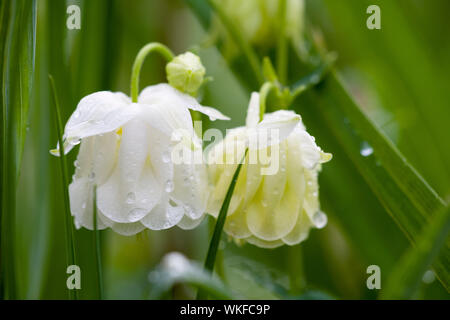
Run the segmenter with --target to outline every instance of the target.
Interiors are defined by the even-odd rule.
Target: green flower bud
[[[179,90],[194,96],[204,81],[205,69],[201,62],[200,58],[196,55],[190,52],[185,53],[177,56],[172,60],[166,66],[167,79],[170,85]]]

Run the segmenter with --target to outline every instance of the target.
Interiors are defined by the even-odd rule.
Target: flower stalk
[[[174,55],[170,49],[166,46],[160,43],[153,42],[144,46],[138,53],[135,60],[132,68],[131,85],[131,98],[133,103],[136,103],[138,99],[139,89],[139,84],[140,72],[144,61],[148,54],[152,52],[157,52],[168,61],[171,61],[174,57]]]

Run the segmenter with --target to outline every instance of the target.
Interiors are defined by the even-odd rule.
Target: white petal
[[[93,223],[93,194],[94,190],[92,181],[91,181],[86,177],[77,179],[70,184],[69,187],[70,209],[72,214],[75,218],[75,224],[77,228],[84,227],[90,230],[94,230]],[[103,222],[100,216],[102,214],[97,211],[98,218],[97,221],[97,227],[99,230],[104,229],[108,226]]]
[[[187,108],[193,110],[198,111],[208,116],[213,121],[217,119],[222,120],[229,120],[229,118],[225,116],[217,110],[213,108],[200,105],[196,99],[189,95],[181,92],[168,84],[163,83],[156,85],[147,87],[140,93],[138,101],[145,104],[156,104],[169,105],[175,108]]]
[[[105,184],[98,187],[98,206],[104,215],[115,222],[124,223],[135,222],[141,219],[149,213],[159,201],[162,194],[162,184],[158,180],[152,160],[151,152],[150,137],[151,132],[145,122],[140,119],[134,119],[126,124],[123,128],[117,166],[115,167],[114,171]]]
[[[185,215],[184,215],[182,219],[180,221],[177,226],[182,229],[185,230],[190,230],[196,228],[203,220],[204,216],[199,217],[201,218],[196,219],[192,219]]]
[[[150,213],[140,220],[143,225],[152,230],[162,230],[170,228],[174,226],[179,223],[183,216],[184,212],[184,208],[170,203],[168,196],[164,196],[160,201],[160,203],[155,206]]]
[[[139,108],[134,104],[130,104],[128,98],[121,93],[115,93],[107,91],[101,91],[89,95],[83,98],[79,103],[75,111],[71,116],[66,124],[64,133],[65,145],[65,151],[66,153],[83,138],[110,132],[114,131],[136,116],[139,112]],[[53,150],[51,154],[59,154],[58,150]]]
[[[250,127],[254,127],[259,123],[260,117],[260,104],[259,93],[257,92],[252,92],[247,112],[246,122],[246,126],[250,128]]]
[[[100,185],[106,181],[106,180],[111,174],[113,168],[116,163],[118,147],[119,147],[119,136],[114,132],[86,138],[82,140],[77,159],[75,163],[76,168],[74,177],[77,179],[83,177],[89,177],[94,184]]]
[[[174,166],[173,191],[171,194],[171,198],[177,203],[183,207],[186,215],[190,218],[195,220],[201,217],[205,213],[208,197],[208,181],[206,168],[202,160],[202,152],[201,148],[193,150],[186,148],[182,148],[183,154],[185,156],[184,161],[175,163]]]

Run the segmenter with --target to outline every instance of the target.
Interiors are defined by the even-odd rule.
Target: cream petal
[[[104,184],[98,187],[98,206],[104,215],[115,222],[123,223],[136,222],[144,217],[154,208],[161,198],[162,192],[162,185],[158,180],[151,159],[150,130],[142,119],[134,119],[126,124],[122,130],[122,137],[118,157],[118,162],[112,174]]]
[[[237,239],[243,239],[252,236],[252,234],[249,229],[247,225],[247,212],[243,209],[244,205],[241,205],[238,209],[234,211],[232,215],[228,215],[225,223],[224,230],[227,234],[232,236]]]
[[[229,120],[229,118],[225,116],[217,110],[213,108],[200,105],[196,99],[189,95],[181,92],[168,84],[164,83],[156,85],[147,87],[140,93],[138,102],[146,104],[155,104],[170,105],[174,107],[181,108],[187,108],[196,111],[198,111],[206,115],[213,121],[218,119],[221,120]]]
[[[252,236],[245,239],[248,243],[249,243],[262,248],[273,249],[271,248],[276,248],[283,245],[284,244],[283,241],[280,240],[268,241],[261,239],[257,238],[257,237]]]
[[[280,143],[286,139],[294,130],[301,121],[301,117],[293,112],[285,110],[279,110],[265,115],[263,120],[253,128],[248,128],[249,147],[253,149],[260,149]]]
[[[257,92],[252,92],[247,112],[246,121],[246,126],[250,128],[252,127],[256,127],[259,122],[260,118],[260,104],[259,93]]]
[[[302,200],[297,196],[297,192],[288,182],[286,170],[279,170],[278,174],[272,175],[264,176],[263,181],[253,200],[249,204],[247,210],[247,224],[252,234],[261,239],[268,241],[280,239],[288,234],[293,228],[297,219]],[[280,145],[280,168],[286,167],[286,157],[283,157],[283,149],[286,153],[286,144],[285,142]]]
[[[152,230],[162,230],[170,228],[178,224],[182,218],[184,213],[184,208],[180,206],[174,205],[169,202],[169,198],[166,194],[160,201],[152,210],[152,211],[139,221],[144,225],[144,226]]]
[[[315,168],[318,164],[322,162],[322,152],[315,142],[315,140],[307,131],[303,130],[296,130],[294,133],[299,144],[300,145],[302,165],[307,169],[311,169]]]
[[[111,132],[116,130],[139,114],[140,109],[136,104],[131,104],[128,98],[123,93],[115,93],[107,91],[101,91],[89,95],[81,99],[75,111],[69,119],[65,127],[64,136],[65,141],[64,144],[66,153],[71,150],[73,146],[79,143],[80,139],[87,137],[101,134]],[[59,155],[58,149],[52,150],[52,154]]]
[[[311,222],[307,214],[303,211],[299,214],[299,215],[296,223],[294,228],[293,229],[289,234],[282,238],[282,241],[286,244],[291,245],[295,245],[307,239],[309,234],[309,231],[312,226]]]
[[[224,141],[217,144],[208,155],[209,157],[209,168],[210,176],[214,186],[208,201],[208,212],[215,216],[218,214],[222,205],[230,184],[239,162],[245,154],[245,136],[242,136],[243,131],[236,130],[228,133]],[[245,164],[243,164],[238,180],[235,191],[230,202],[230,206],[228,211],[228,215],[232,214],[240,204],[245,195],[245,190],[246,186],[245,181]]]

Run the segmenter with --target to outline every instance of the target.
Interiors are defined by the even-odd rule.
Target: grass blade
[[[234,189],[237,182],[240,170],[245,159],[247,153],[247,149],[242,159],[238,165],[234,174],[220,210],[210,243],[210,244],[204,266],[205,270],[212,273],[214,269],[214,266],[219,245],[228,210],[232,195],[233,195]],[[205,299],[206,297],[202,291],[199,291],[197,299]]]
[[[30,2],[23,0],[19,1],[2,1],[0,9],[0,64],[2,75],[0,80],[2,93],[0,98],[2,106],[1,122],[2,126],[1,157],[1,185],[0,189],[2,196],[0,218],[0,288],[2,297],[13,299],[18,298],[16,276],[15,234],[16,222],[16,189],[26,132],[33,80],[35,53],[36,9],[36,1]]]
[[[57,132],[59,147],[62,185],[64,189],[63,191],[65,215],[65,223],[66,235],[65,233],[66,245],[67,265],[76,265],[75,241],[74,236],[74,229],[73,222],[70,210],[70,206],[68,190],[68,172],[66,156],[64,152],[63,133],[59,102],[53,77],[49,74],[49,78],[53,95],[53,99],[55,116],[55,120]],[[69,290],[69,298],[77,300],[77,294],[76,290]]]
[[[97,226],[97,188],[98,187],[94,186],[93,209],[93,215],[94,237],[94,244],[96,255],[97,276],[98,288],[98,294],[99,300],[104,300],[103,277],[102,267],[101,250],[100,237],[100,233]]]
[[[387,299],[409,299],[414,298],[414,294],[419,286],[423,275],[434,259],[435,259],[446,240],[450,231],[450,209],[447,208],[438,213],[432,220],[417,240],[416,246],[411,247],[400,260],[398,264],[388,279],[386,288],[382,290],[382,298]]]

